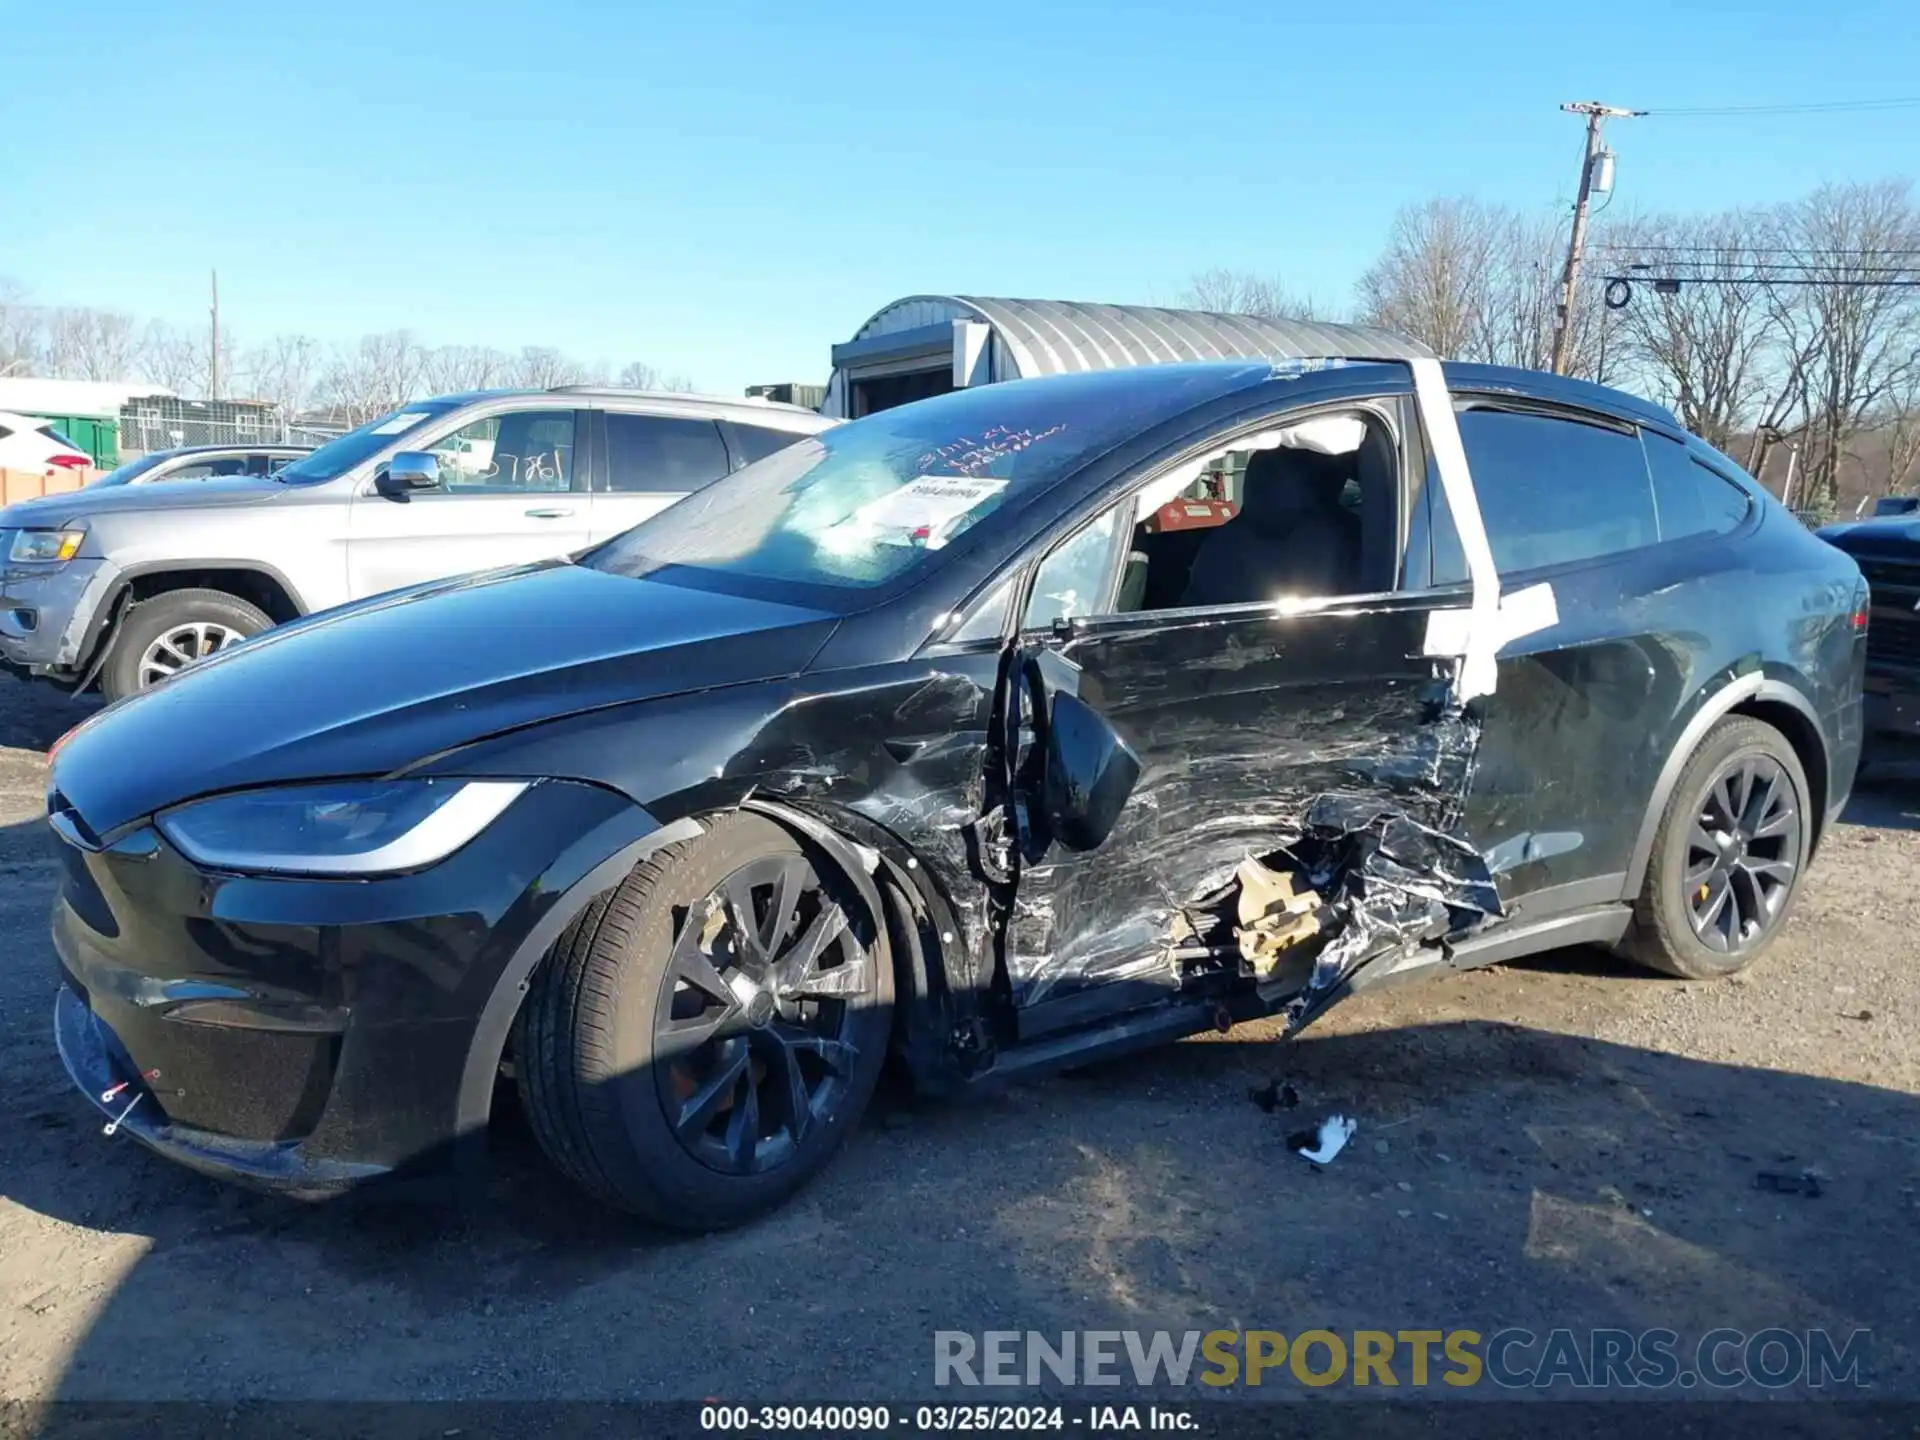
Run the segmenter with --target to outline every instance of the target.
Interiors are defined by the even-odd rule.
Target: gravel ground
[[[51,1040],[52,957],[44,928],[57,866],[39,818],[46,746],[73,717],[65,701],[0,677],[0,1398],[497,1397],[828,1398],[930,1396],[935,1329],[1351,1329],[1668,1327],[1691,1339],[1714,1327],[1871,1330],[1870,1371],[1879,1393],[1920,1398],[1920,1053],[1913,1042],[1920,1016],[1920,792],[1893,784],[1864,790],[1822,854],[1784,941],[1752,976],[1714,985],[1663,981],[1587,949],[1352,1001],[1288,1047],[1259,1025],[953,1105],[886,1093],[841,1160],[791,1207],[744,1232],[672,1238],[605,1217],[546,1174],[518,1124],[499,1124],[503,1164],[480,1210],[292,1205],[202,1180],[102,1134],[96,1113],[69,1089]],[[1287,1151],[1287,1132],[1334,1109],[1358,1118],[1355,1141],[1323,1172]],[[1818,1198],[1759,1191],[1756,1171],[1820,1175]],[[1265,1113],[1248,1093],[1272,1079],[1292,1084],[1299,1107]]]

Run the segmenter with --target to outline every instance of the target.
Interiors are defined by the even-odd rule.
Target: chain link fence
[[[272,404],[240,401],[196,401],[167,397],[148,397],[129,402],[120,412],[118,426],[118,449],[123,460],[158,451],[196,445],[273,443],[319,445],[343,433],[344,427],[302,423],[284,415]]]

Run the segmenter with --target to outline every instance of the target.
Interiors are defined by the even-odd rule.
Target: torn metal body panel
[[[1395,597],[1383,597],[1376,606],[1281,616],[1270,611],[1227,619],[1145,616],[1094,625],[1058,650],[1078,674],[1078,693],[1137,749],[1143,768],[1131,802],[1105,846],[1090,854],[1054,853],[1022,874],[1008,941],[1007,967],[1016,1000],[1025,1008],[1123,979],[1178,985],[1169,925],[1188,904],[1224,883],[1244,858],[1271,854],[1302,835],[1314,804],[1331,795],[1395,806],[1421,823],[1443,828],[1458,820],[1471,772],[1477,726],[1445,711],[1447,681],[1419,652],[1426,612]]]

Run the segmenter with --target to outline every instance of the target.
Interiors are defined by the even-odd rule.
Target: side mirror
[[[1068,850],[1087,851],[1098,848],[1109,837],[1138,779],[1141,767],[1137,755],[1099,714],[1073,694],[1055,690],[1044,702],[1049,707],[1042,803],[1050,836]]]
[[[438,458],[430,452],[400,451],[392,457],[385,468],[382,483],[382,490],[392,493],[436,488],[440,483]]]

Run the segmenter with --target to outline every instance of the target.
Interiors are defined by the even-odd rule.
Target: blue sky
[[[4,29],[9,72],[37,79],[0,88],[0,270],[47,303],[100,304],[197,324],[204,316],[207,269],[219,267],[224,312],[242,342],[284,329],[344,340],[373,329],[412,328],[430,343],[548,344],[615,364],[641,358],[727,392],[753,380],[824,379],[828,350],[884,303],[911,292],[953,292],[1172,303],[1197,269],[1251,268],[1343,304],[1401,203],[1452,192],[1534,207],[1565,201],[1576,178],[1580,126],[1556,104],[1584,97],[1646,108],[1920,95],[1920,30],[1907,3],[1549,4],[1192,0],[1170,3],[635,3],[355,0],[299,5],[13,0]],[[1651,210],[1785,199],[1823,182],[1920,171],[1920,109],[1871,113],[1628,120],[1609,131],[1620,160],[1617,202]]]

